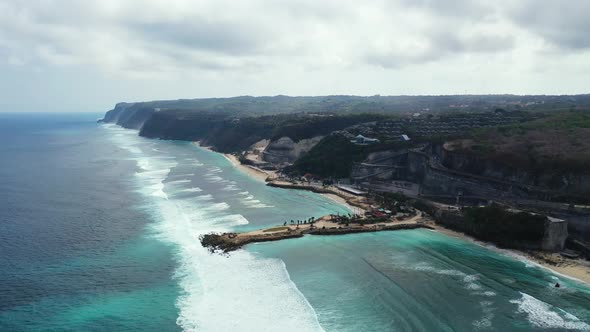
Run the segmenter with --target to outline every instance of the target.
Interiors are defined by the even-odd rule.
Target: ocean
[[[248,230],[331,213],[348,213],[345,207],[311,192],[271,188],[235,169],[222,155],[201,149],[188,142],[152,140],[139,137],[137,131],[95,122],[102,114],[0,114],[0,331],[425,331],[539,331],[590,330],[590,286],[552,273],[517,257],[511,257],[465,241],[426,230],[414,230],[329,237],[313,237],[252,245],[228,256],[210,254],[199,245],[198,235],[213,231]],[[552,287],[558,281],[562,288]]]

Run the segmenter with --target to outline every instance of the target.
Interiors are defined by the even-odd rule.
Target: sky
[[[318,95],[341,94],[367,95],[514,94],[568,94],[587,93],[590,80],[590,0],[485,0],[365,0],[361,1],[305,0],[274,1],[258,0],[0,0],[0,111],[102,111],[111,109],[116,102],[249,95]]]

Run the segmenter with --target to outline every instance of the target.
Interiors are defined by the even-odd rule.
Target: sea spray
[[[114,137],[118,144],[135,155],[139,170],[137,174],[138,186],[145,188],[140,191],[147,199],[155,222],[153,226],[158,239],[174,246],[175,255],[179,265],[174,276],[183,292],[176,304],[179,311],[178,323],[184,330],[219,331],[241,330],[274,331],[315,331],[322,330],[310,305],[290,280],[283,262],[276,259],[260,258],[245,251],[238,252],[228,258],[210,254],[198,243],[198,236],[213,231],[230,231],[232,227],[248,224],[247,218],[231,211],[231,207],[227,202],[217,201],[214,195],[192,185],[190,180],[169,175],[183,161],[144,153],[137,146],[142,138],[123,135]],[[223,171],[218,167],[211,167],[206,174],[202,175],[207,182],[227,182],[220,175]],[[235,182],[223,187],[227,189],[237,189]],[[167,150],[160,146],[155,152],[162,154]],[[253,200],[254,205],[267,207],[258,200]],[[185,196],[194,192],[197,196]]]

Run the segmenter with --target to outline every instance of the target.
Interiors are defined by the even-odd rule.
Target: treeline
[[[491,161],[499,163],[509,169],[526,170],[532,174],[547,177],[548,174],[553,174],[558,186],[563,174],[572,173],[587,174],[590,161],[590,110],[567,110],[556,112],[544,112],[547,116],[536,120],[523,123],[478,130],[465,137],[472,140],[475,144],[464,148],[464,152],[472,153],[484,162]]]
[[[353,163],[362,161],[372,152],[387,150],[389,149],[394,150],[402,148],[406,144],[403,142],[399,142],[387,144],[365,145],[358,145],[351,143],[350,138],[339,134],[333,134],[324,138],[306,154],[300,158],[290,167],[285,170],[288,173],[300,175],[307,173],[322,177],[344,178],[349,176],[352,169]]]
[[[181,140],[199,140],[220,152],[239,152],[247,149],[253,144],[263,139],[277,139],[286,135],[295,141],[318,136],[323,136],[356,124],[384,119],[385,115],[377,114],[328,114],[320,116],[313,114],[289,114],[269,115],[253,117],[237,117],[230,113],[220,112],[189,112],[182,110],[169,110],[162,112],[156,112],[145,122],[139,134],[146,137]]]
[[[466,208],[464,212],[465,231],[483,240],[493,241],[505,247],[511,247],[518,246],[519,243],[527,243],[538,244],[543,238],[547,217],[523,212],[513,212],[505,209],[498,205],[494,204],[486,207],[474,207]]]

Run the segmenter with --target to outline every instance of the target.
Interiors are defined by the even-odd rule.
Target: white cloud
[[[36,1],[0,0],[0,65],[30,68],[72,68],[83,71],[89,68],[112,80],[150,80],[181,81],[210,80],[217,90],[205,90],[214,95],[289,93],[294,94],[357,93],[437,93],[462,92],[476,78],[494,81],[517,77],[520,83],[503,92],[504,84],[481,84],[481,93],[496,92],[549,93],[558,70],[546,68],[558,66],[564,73],[576,73],[575,68],[590,66],[589,21],[584,16],[590,9],[586,1],[533,1],[401,0],[333,1],[300,0],[288,1],[255,0],[243,1],[215,0],[86,0],[50,0]],[[424,80],[431,76],[442,77],[453,73],[452,84],[423,80],[415,89],[412,84],[400,86],[398,80],[412,82],[418,77]],[[538,86],[539,75],[548,82],[532,90],[526,86]],[[579,92],[585,87],[568,85],[569,91]],[[314,80],[314,91],[309,83],[309,78]],[[339,77],[338,84],[334,84],[333,77]],[[234,82],[245,83],[236,88]],[[578,76],[570,82],[580,82]]]

